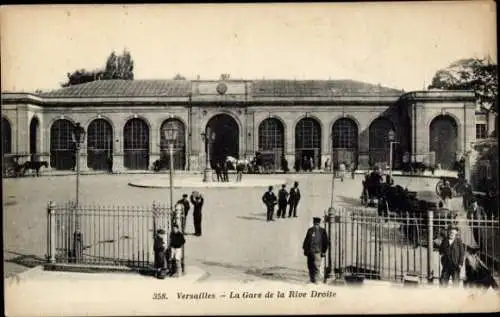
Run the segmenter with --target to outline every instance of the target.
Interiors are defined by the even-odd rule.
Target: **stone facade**
[[[456,125],[456,150],[460,153],[470,150],[470,144],[475,141],[475,106],[473,93],[460,91],[426,91],[405,93],[386,88],[371,92],[336,89],[334,81],[324,81],[329,85],[308,84],[293,82],[278,85],[253,81],[201,81],[183,82],[181,91],[148,90],[144,87],[142,91],[130,90],[135,85],[145,87],[160,85],[155,82],[127,81],[128,88],[115,91],[117,85],[111,86],[112,82],[126,82],[122,81],[105,81],[84,84],[76,90],[75,86],[37,95],[26,93],[2,93],[2,123],[7,122],[12,130],[10,144],[12,153],[30,153],[30,143],[37,142],[36,149],[42,160],[49,161],[51,150],[51,126],[57,119],[66,119],[73,123],[79,122],[87,131],[91,122],[96,119],[105,119],[112,128],[114,170],[124,170],[124,126],[131,118],[139,118],[146,122],[149,131],[148,150],[150,163],[160,157],[161,124],[169,119],[179,119],[185,127],[185,170],[199,170],[203,168],[206,157],[204,141],[201,136],[210,120],[217,114],[229,115],[238,125],[238,157],[252,157],[259,148],[259,125],[268,118],[278,119],[283,127],[284,140],[283,153],[292,167],[296,158],[295,129],[299,121],[304,118],[314,118],[319,124],[320,145],[319,152],[321,164],[332,155],[332,130],[336,121],[342,118],[349,118],[356,124],[358,133],[358,160],[360,168],[368,168],[370,146],[370,126],[377,118],[385,118],[392,123],[397,136],[399,157],[405,151],[417,160],[432,160],[433,156],[430,149],[430,126],[433,119],[440,116],[452,118]],[[36,116],[39,125],[36,137],[30,136],[30,122]],[[86,142],[82,144],[80,167],[87,168]],[[162,87],[168,87],[172,81],[162,81]],[[96,89],[96,85],[109,85],[100,90]]]

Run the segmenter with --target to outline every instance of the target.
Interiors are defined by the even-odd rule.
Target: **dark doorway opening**
[[[227,156],[231,156],[238,159],[239,157],[239,128],[237,122],[230,115],[224,114],[218,114],[211,118],[207,123],[206,130],[207,135],[215,133],[215,138],[212,142],[209,153],[209,157],[212,167],[218,162],[225,161]],[[207,145],[204,150],[207,151]]]

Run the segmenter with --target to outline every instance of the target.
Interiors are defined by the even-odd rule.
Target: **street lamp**
[[[388,133],[388,138],[390,147],[389,152],[389,175],[391,180],[392,180],[392,176],[393,160],[393,144],[397,144],[400,142],[396,141],[395,142],[396,134],[393,130],[390,130]]]
[[[78,261],[83,257],[83,239],[80,227],[80,221],[78,213],[79,199],[79,187],[80,165],[80,144],[84,141],[85,137],[85,131],[78,121],[73,128],[72,135],[72,139],[75,145],[76,175],[76,192],[74,214],[75,212],[75,231],[73,237],[73,249],[75,260]]]
[[[211,144],[215,141],[216,136],[215,132],[211,132],[211,128],[207,128],[206,134],[205,132],[201,132],[201,136],[204,141],[206,145],[206,159],[204,172],[203,177],[203,182],[210,182],[211,180],[211,176],[210,155],[210,148]]]
[[[173,147],[175,140],[176,140],[178,131],[174,128],[168,128],[164,129],[164,136],[167,141],[169,145],[169,158],[170,164],[169,173],[170,203],[170,208],[173,212]]]

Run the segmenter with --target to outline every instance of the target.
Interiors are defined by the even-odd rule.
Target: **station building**
[[[305,157],[313,157],[315,170],[322,168],[327,158],[354,163],[362,170],[376,164],[389,162],[389,130],[396,132],[393,147],[393,164],[396,169],[405,159],[440,165],[450,169],[457,156],[469,150],[477,138],[487,137],[494,127],[486,112],[478,111],[472,91],[419,91],[407,92],[351,80],[235,80],[226,78],[222,80],[101,80],[40,93],[9,92],[2,93],[2,138],[3,154],[18,153],[37,154],[40,160],[48,161],[51,169],[70,170],[76,165],[72,147],[72,132],[74,124],[78,121],[87,132],[79,158],[81,169],[106,170],[106,157],[113,156],[113,170],[147,170],[168,146],[164,133],[166,129],[176,129],[177,135],[174,145],[174,169],[198,171],[205,167],[208,151],[211,162],[229,155],[238,158],[252,158],[257,151],[275,153],[275,158],[285,157],[290,167]],[[280,168],[281,160],[276,159],[276,168]],[[207,134],[214,139],[207,140]]]

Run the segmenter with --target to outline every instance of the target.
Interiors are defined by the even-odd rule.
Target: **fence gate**
[[[111,266],[128,266],[134,268],[151,268],[154,262],[154,235],[158,229],[164,229],[169,238],[172,224],[183,221],[184,212],[173,212],[167,206],[157,203],[147,207],[135,206],[102,206],[80,205],[76,207],[74,202],[64,204],[58,204],[50,203],[48,207],[47,245],[49,260],[53,263],[68,263],[89,264]]]

